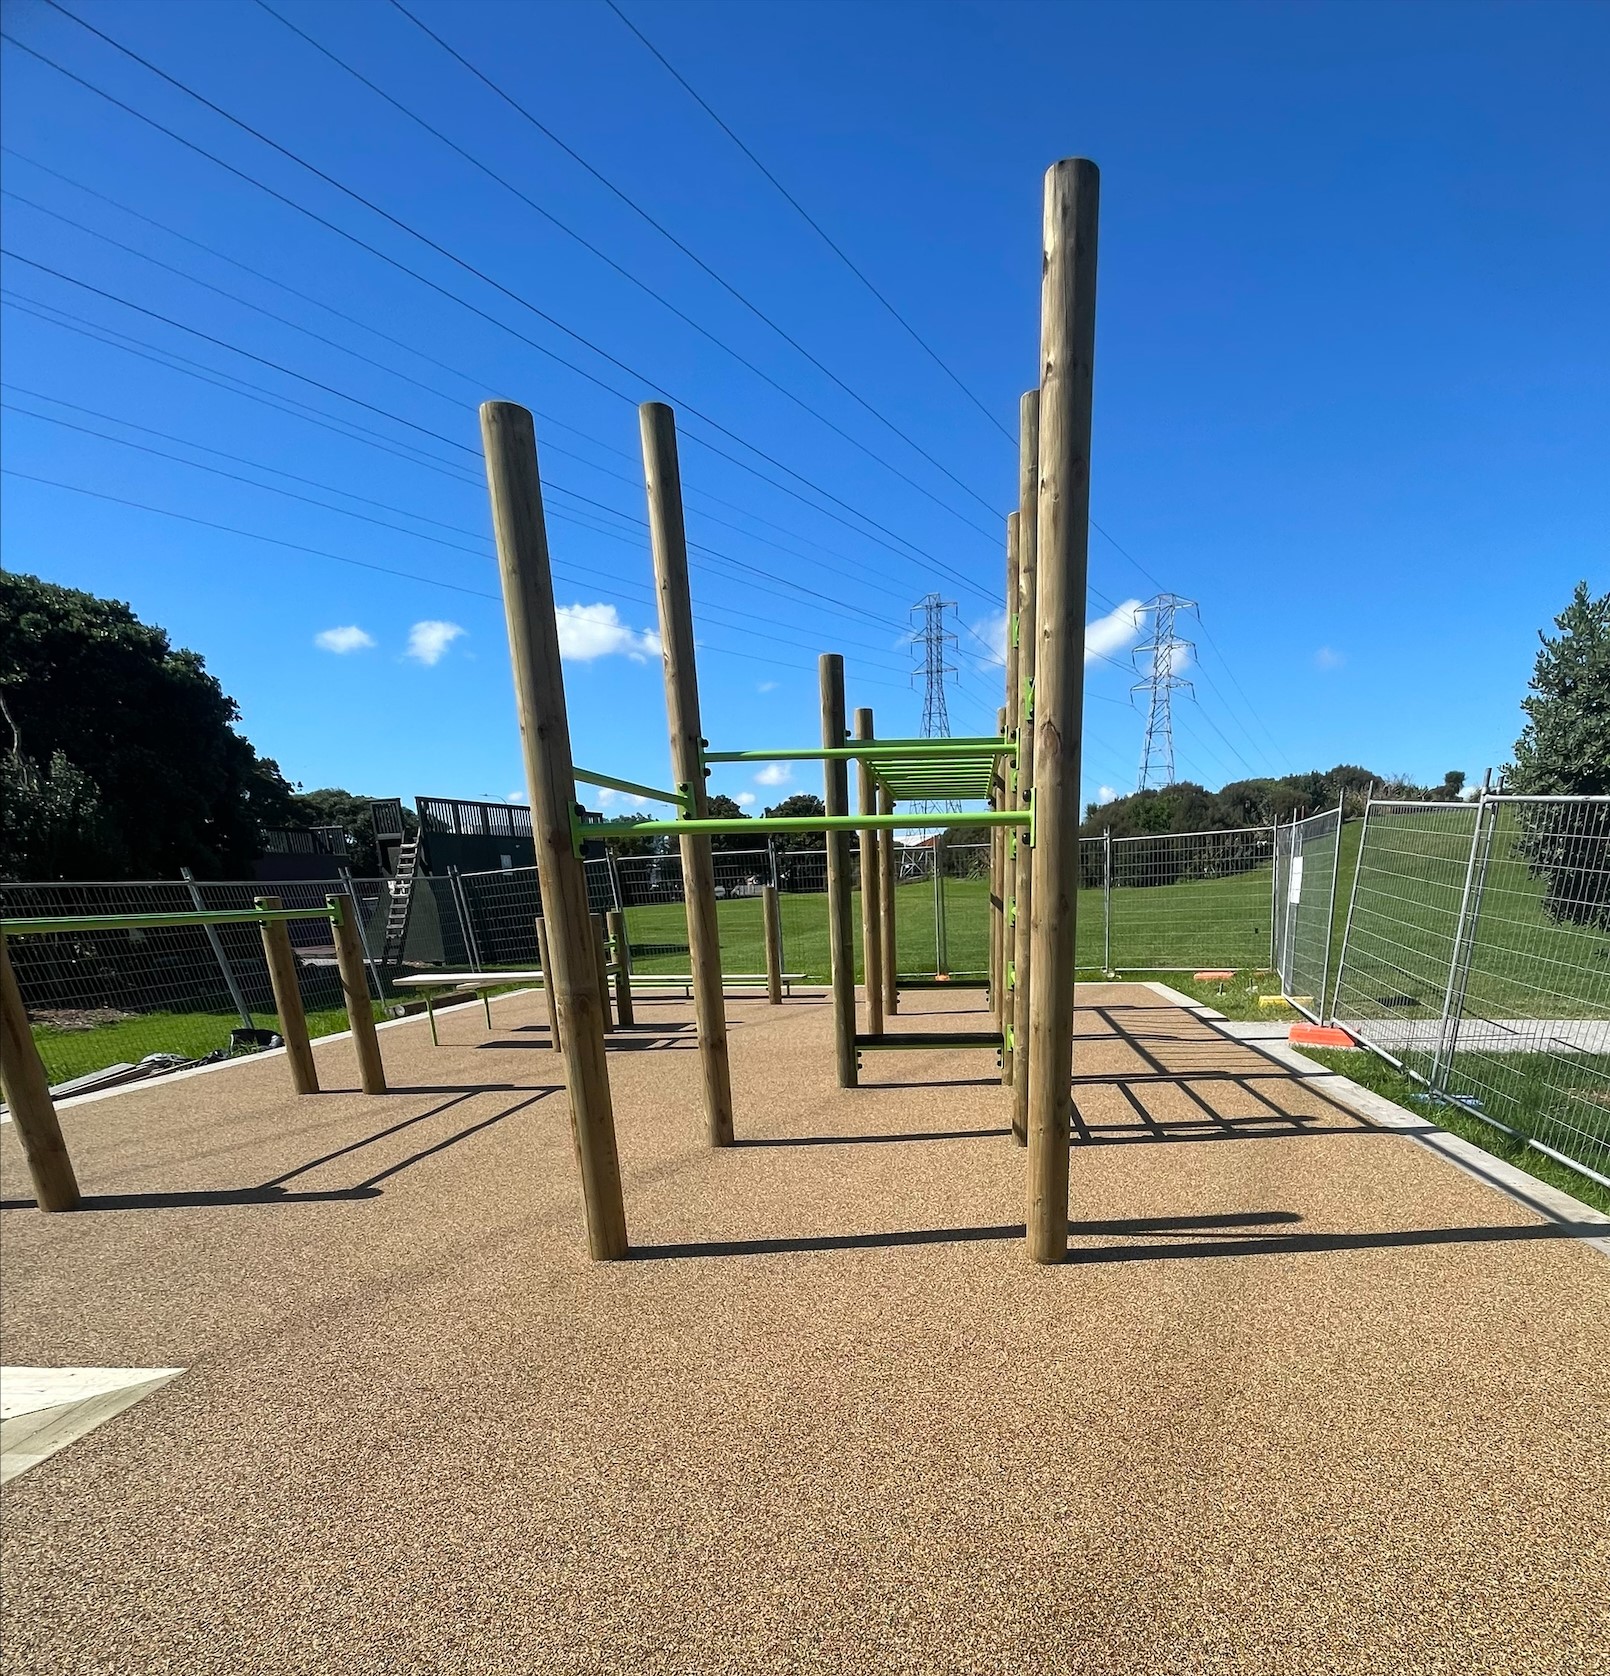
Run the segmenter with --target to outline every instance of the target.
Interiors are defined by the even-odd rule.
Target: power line
[[[675,247],[859,405],[981,505],[998,517],[1000,512],[864,398],[631,197],[580,154],[483,71],[401,4],[401,0],[388,0],[392,6],[477,79]]]
[[[547,221],[781,395],[952,516],[988,539],[992,532],[962,514],[884,456],[868,446],[671,301],[465,147],[455,141],[319,41],[278,12],[265,0],[254,0],[257,5],[303,41]]]
[[[453,263],[656,392],[668,397],[683,411],[850,513],[931,563],[938,562],[891,529],[778,460],[582,336],[484,272],[307,161],[58,4],[58,0],[44,2],[142,67]],[[22,51],[162,133],[462,307],[612,395],[635,406],[631,396],[375,246],[150,117],[1,29],[0,36]],[[687,438],[877,545],[888,546],[883,541],[690,431]]]
[[[154,514],[338,563],[501,604],[501,595],[363,560],[164,508],[5,466],[0,474],[58,489],[90,498]],[[782,666],[774,659],[757,657],[723,647],[707,645],[703,648],[718,655],[762,662],[774,668],[789,667],[803,670],[804,665]],[[900,690],[896,683],[867,680],[866,684],[886,686]]]
[[[474,375],[440,360],[317,297],[299,289],[139,211],[67,175],[8,145],[0,149],[103,203],[248,274],[262,282],[321,309],[482,390],[490,383],[487,377]],[[823,544],[764,518],[749,508],[727,500],[693,484],[686,484],[683,491],[692,500],[708,502],[735,512],[765,528],[793,536],[795,540],[850,565],[864,586],[870,586],[893,597],[906,597],[898,590],[866,579],[865,566]],[[167,264],[65,215],[13,193],[19,200],[74,227],[201,285],[209,284],[189,271]],[[542,409],[532,408],[535,417],[584,440],[606,453],[633,464],[635,456]],[[543,453],[557,453],[639,489],[641,480],[615,471],[544,438]],[[807,557],[796,550],[698,508],[696,515],[796,558]],[[317,338],[321,336],[287,317],[271,314],[270,317]],[[247,307],[258,309],[259,305],[212,286]],[[918,566],[923,562],[913,556],[895,553],[905,562]],[[384,363],[372,362],[399,377],[409,377],[394,368],[384,368]],[[967,579],[943,566],[947,573],[971,587]],[[349,354],[358,354],[345,345],[336,345]],[[433,392],[446,398],[445,392]]]
[[[834,254],[982,414],[1015,448],[1018,439],[971,390],[797,199],[631,20],[614,0],[605,0],[610,8],[627,28],[817,234]]]

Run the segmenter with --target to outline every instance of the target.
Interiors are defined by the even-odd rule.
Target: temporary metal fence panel
[[[10,944],[12,964],[51,1084],[55,1085],[159,1055],[178,1064],[229,1052],[232,1031],[277,1029],[275,1006],[259,929],[255,925],[221,924],[55,932],[16,938]],[[0,884],[0,915],[7,919],[248,910],[257,896],[277,895],[288,909],[322,908],[328,895],[345,893],[342,880],[277,882],[233,881]],[[288,923],[304,1004],[314,1033],[345,1028],[343,996],[328,922],[309,919]]]
[[[1604,1182],[1610,1176],[1610,799],[1484,798],[1470,805],[1371,803],[1367,815],[1333,1011],[1337,1022],[1396,1060],[1432,1090]]]
[[[1270,961],[1273,870],[1273,827],[1256,827],[1223,831],[1116,838],[1110,842],[1110,966],[1116,969],[1189,970],[1211,965],[1235,969],[1264,966]]]
[[[1280,826],[1275,832],[1272,907],[1274,919],[1274,963],[1286,999],[1316,1022],[1324,1013],[1329,984],[1342,820],[1340,808]]]

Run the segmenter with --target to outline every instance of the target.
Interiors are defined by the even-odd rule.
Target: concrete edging
[[[1239,1032],[1223,1013],[1158,982],[1147,982],[1142,986],[1212,1025],[1219,1033],[1268,1057],[1286,1069],[1320,1085],[1324,1093],[1372,1125],[1404,1134],[1444,1161],[1497,1190],[1551,1222],[1579,1227],[1586,1225],[1604,1227],[1604,1236],[1583,1233],[1575,1236],[1604,1255],[1610,1257],[1610,1217],[1422,1117],[1306,1057],[1285,1040]]]

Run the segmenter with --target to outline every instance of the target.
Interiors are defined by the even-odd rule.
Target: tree
[[[618,858],[650,855],[657,853],[660,840],[653,837],[618,835],[603,839],[608,850]],[[633,811],[617,818],[634,825],[649,822],[653,817],[639,811]]]
[[[1528,696],[1521,702],[1528,719],[1505,774],[1508,790],[1528,795],[1577,796],[1610,793],[1610,593],[1594,598],[1582,581],[1565,610],[1555,620],[1556,638],[1542,632]],[[1546,881],[1545,908],[1555,919],[1610,929],[1610,873],[1604,865],[1606,842],[1610,837],[1610,810],[1604,805],[1518,805],[1523,834],[1516,843],[1534,875]]]
[[[730,797],[723,794],[715,794],[708,799],[708,818],[729,820],[749,818],[744,810]],[[712,850],[716,852],[728,852],[750,850],[763,841],[757,838],[742,834],[716,834],[711,837]]]
[[[286,824],[295,829],[335,826],[341,828],[346,838],[347,864],[356,876],[364,878],[378,877],[381,871],[372,815],[373,797],[349,792],[341,788],[327,787],[293,794],[292,815]],[[405,806],[402,812],[405,837],[412,839],[418,832],[418,817]]]
[[[235,730],[239,709],[195,652],[173,648],[164,630],[140,622],[125,604],[8,571],[0,574],[0,688],[8,718],[0,722],[0,753],[7,757],[6,790],[20,796],[22,819],[7,811],[4,868],[14,876],[59,877],[66,871],[103,877],[174,876],[186,865],[205,878],[248,874],[260,848],[261,828],[290,824],[293,791],[274,764]],[[84,820],[70,845],[62,828],[96,808],[100,816]]]
[[[819,795],[802,792],[790,795],[777,804],[764,810],[765,817],[802,818],[819,818],[826,815],[825,803]],[[789,850],[825,850],[825,833],[817,832],[782,834],[783,847]]]

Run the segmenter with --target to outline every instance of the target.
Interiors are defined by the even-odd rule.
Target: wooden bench
[[[535,968],[500,972],[447,972],[411,975],[393,980],[393,988],[418,990],[424,999],[434,1045],[439,1045],[433,1002],[437,992],[447,992],[449,996],[478,997],[482,1002],[488,1028],[492,1028],[489,1001],[490,991],[510,985],[545,987],[543,971]]]

